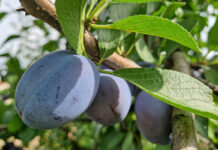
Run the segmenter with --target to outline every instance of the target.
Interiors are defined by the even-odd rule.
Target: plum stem
[[[112,71],[109,71],[103,70],[99,68],[98,67],[99,72],[107,74],[114,75]]]

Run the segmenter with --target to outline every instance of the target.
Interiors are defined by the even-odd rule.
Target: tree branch
[[[37,18],[42,20],[47,23],[60,32],[61,32],[61,28],[57,18],[56,11],[54,4],[49,0],[19,0],[22,6],[26,11],[29,14]]]
[[[197,142],[195,133],[193,120],[193,116],[191,113],[175,108],[173,109],[172,118],[173,138],[173,145],[172,143],[173,150],[197,150]],[[186,74],[190,75],[190,66],[188,62],[187,62],[183,53],[184,52],[178,51],[177,51],[173,53],[171,58],[173,62],[174,66],[173,69]]]
[[[213,91],[217,96],[218,94],[218,86],[213,84],[213,83],[210,82],[200,77],[192,76],[203,83],[213,90]]]
[[[54,4],[49,0],[19,0],[22,6],[23,6],[27,13],[33,16],[42,20],[50,25],[62,33],[60,25],[57,18],[56,11]],[[102,63],[105,65],[113,69],[130,68],[141,68],[133,61],[128,59],[121,56],[116,53],[113,53],[112,55],[105,59],[106,60]],[[99,61],[99,52],[97,42],[96,40],[90,32],[86,30],[84,34],[84,45],[87,52],[91,57],[94,62]]]

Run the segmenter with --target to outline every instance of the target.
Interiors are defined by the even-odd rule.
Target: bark
[[[173,109],[172,117],[172,121],[173,139],[173,145],[172,143],[173,150],[197,150],[197,142],[194,127],[193,118],[193,114],[176,108]],[[188,62],[187,62],[183,53],[184,52],[178,51],[177,51],[173,53],[171,58],[173,62],[174,66],[174,70],[190,75],[190,66]]]

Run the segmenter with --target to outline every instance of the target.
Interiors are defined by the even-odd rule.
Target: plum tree
[[[86,112],[87,116],[93,120],[104,125],[109,125],[123,120],[126,116],[130,108],[131,102],[131,93],[128,85],[126,81],[122,79],[121,78],[106,74],[101,73],[100,76],[100,82],[99,89],[95,98],[93,102]]]
[[[16,103],[16,109],[22,119],[24,123],[33,128],[40,129],[48,129],[58,127],[70,121],[82,113],[86,110],[93,100],[97,92],[99,85],[100,79],[98,70],[94,63],[90,60],[83,56],[74,55],[69,51],[56,51],[44,56],[34,63],[23,75],[20,80],[16,89],[15,97]]]
[[[135,111],[136,115],[137,123],[138,126],[140,131],[146,139],[153,143],[165,145],[165,144],[169,144],[170,140],[169,136],[171,132],[171,119],[172,107],[157,99],[153,97],[147,93],[143,91],[141,91],[137,97],[135,105]]]

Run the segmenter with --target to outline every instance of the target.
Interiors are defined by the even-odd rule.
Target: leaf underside
[[[158,99],[173,106],[184,110],[189,111],[204,117],[211,118],[218,120],[218,107],[213,100],[212,90],[199,81],[185,74],[175,71],[164,69],[157,69],[139,68],[141,69],[135,68],[129,69],[123,69],[114,71],[112,74],[118,76],[127,80]]]

